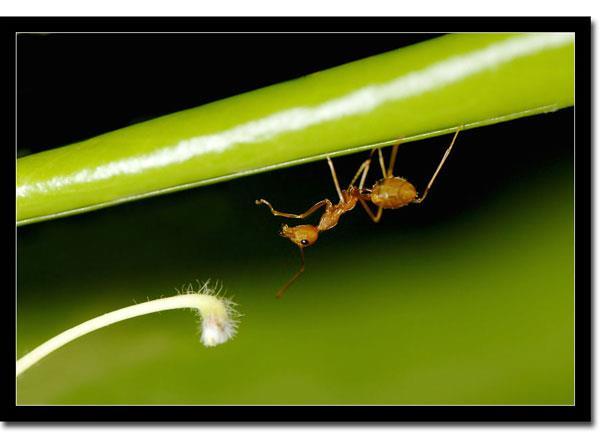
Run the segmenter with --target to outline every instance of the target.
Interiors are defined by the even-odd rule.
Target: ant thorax
[[[347,191],[342,191],[343,199],[338,204],[334,205],[330,203],[327,204],[326,209],[319,222],[318,227],[319,231],[329,230],[337,225],[342,214],[346,213],[354,208],[358,200],[357,195],[358,191],[351,190]]]
[[[374,185],[370,195],[370,200],[376,205],[385,209],[397,209],[412,203],[418,196],[417,192],[414,186],[404,178],[398,177],[388,177],[379,181]]]

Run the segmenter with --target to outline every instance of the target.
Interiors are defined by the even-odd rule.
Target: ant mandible
[[[413,184],[401,177],[392,175],[400,143],[395,144],[392,149],[389,164],[386,169],[381,149],[377,148],[378,156],[383,178],[379,180],[369,189],[365,189],[364,185],[371,163],[375,148],[371,152],[369,158],[362,163],[346,190],[341,190],[332,160],[327,155],[327,160],[339,199],[338,204],[333,204],[328,198],[316,203],[305,212],[300,214],[285,213],[275,210],[268,201],[261,199],[254,201],[258,205],[263,204],[268,206],[274,216],[296,219],[304,219],[323,207],[326,207],[317,226],[308,224],[291,227],[284,224],[279,234],[294,243],[300,249],[301,261],[300,269],[282,286],[276,294],[277,298],[282,298],[283,294],[304,271],[305,266],[304,249],[314,244],[317,240],[320,232],[329,230],[337,225],[341,216],[355,207],[357,202],[361,204],[371,219],[376,223],[380,221],[384,209],[397,209],[412,203],[419,204],[423,202],[450,153],[462,126],[456,131],[438,166],[420,197]],[[366,201],[369,201],[378,207],[377,213],[373,213]],[[353,186],[360,176],[359,187]]]

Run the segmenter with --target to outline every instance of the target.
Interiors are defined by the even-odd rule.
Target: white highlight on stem
[[[574,34],[543,33],[519,35],[495,43],[467,54],[450,57],[420,70],[405,74],[386,83],[366,86],[353,92],[312,107],[301,107],[284,110],[254,121],[248,122],[218,133],[191,138],[149,153],[120,160],[63,176],[57,176],[45,181],[17,186],[17,197],[23,197],[32,192],[43,192],[55,190],[65,185],[82,184],[111,178],[121,174],[134,174],[150,169],[186,161],[196,156],[208,153],[218,153],[241,144],[268,140],[280,135],[348,116],[364,114],[386,103],[408,98],[446,86],[487,70],[496,68],[503,62],[572,43],[574,39]]]
[[[132,318],[152,313],[168,310],[188,308],[197,310],[202,320],[201,336],[200,340],[206,347],[212,347],[225,342],[235,335],[238,323],[236,319],[237,313],[232,307],[236,305],[230,300],[218,296],[209,288],[206,282],[198,292],[188,293],[154,300],[134,305],[117,310],[92,319],[65,331],[42,344],[24,356],[16,362],[16,375],[18,376],[33,365],[49,354],[70,342],[84,335],[112,324]]]

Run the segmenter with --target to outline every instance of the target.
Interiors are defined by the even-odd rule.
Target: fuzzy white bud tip
[[[221,344],[229,340],[236,334],[239,314],[235,309],[235,304],[231,301],[223,297],[219,297],[217,292],[208,288],[206,283],[200,292],[198,309],[202,320],[200,340],[207,347],[213,347]]]
[[[220,318],[215,315],[209,315],[211,316],[204,317],[202,323],[202,327],[201,342],[207,347],[212,347],[221,344],[225,342],[234,336],[236,329],[230,318]]]

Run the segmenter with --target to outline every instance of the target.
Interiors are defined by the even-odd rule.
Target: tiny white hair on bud
[[[16,362],[16,375],[19,376],[23,372],[49,354],[70,342],[84,335],[117,322],[143,315],[168,310],[189,308],[198,312],[202,321],[200,325],[201,334],[200,341],[207,347],[213,347],[229,340],[236,334],[239,321],[240,314],[235,308],[236,304],[230,299],[223,296],[223,285],[216,282],[214,287],[210,287],[210,280],[203,283],[198,282],[198,290],[194,288],[193,284],[184,285],[177,295],[165,298],[161,298],[123,308],[97,317],[69,329],[45,342],[31,351]]]

